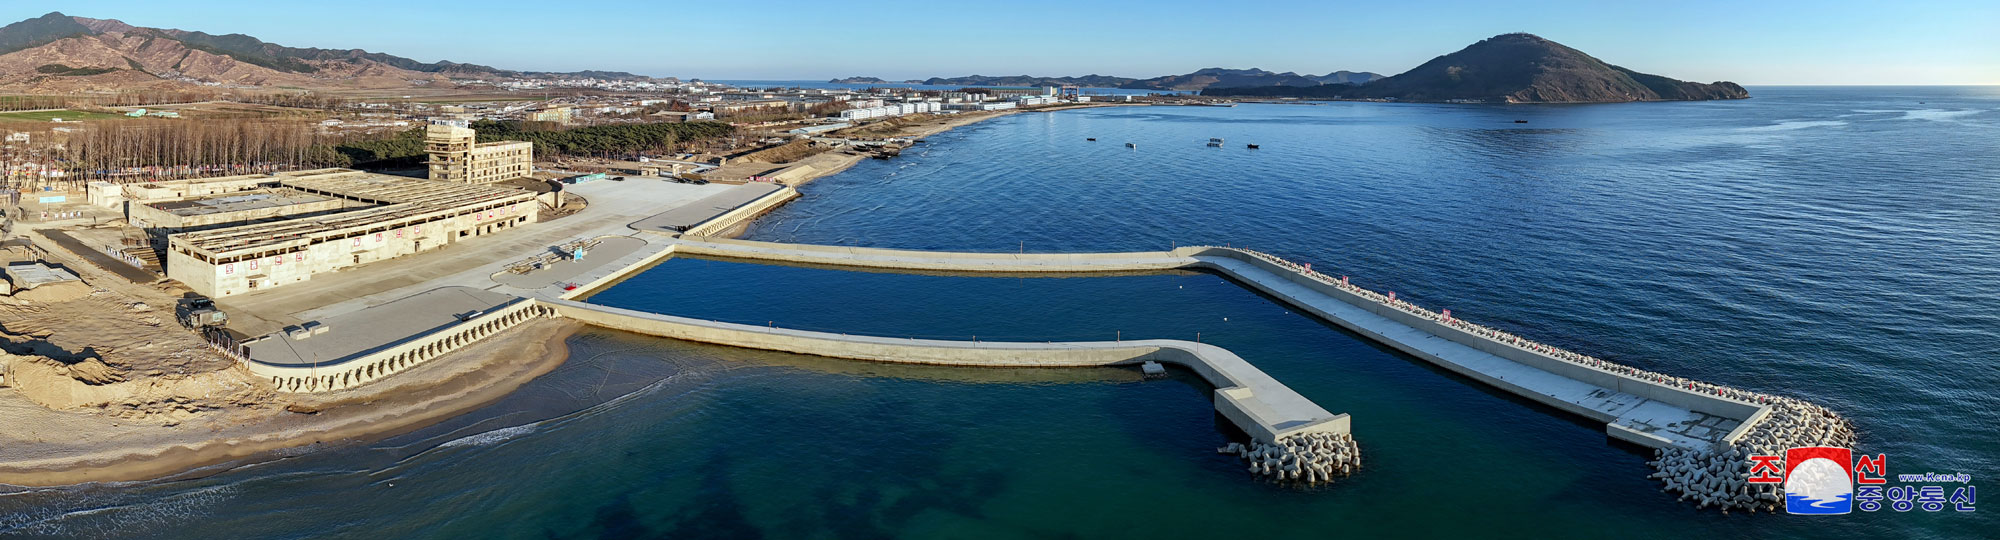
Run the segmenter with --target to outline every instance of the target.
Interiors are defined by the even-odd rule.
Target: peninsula
[[[1581,51],[1532,34],[1512,33],[1488,38],[1456,52],[1441,56],[1401,74],[1356,86],[1262,87],[1215,85],[1201,91],[1205,96],[1285,97],[1323,99],[1357,99],[1430,102],[1529,103],[1577,103],[1741,99],[1750,97],[1745,89],[1733,82],[1698,83],[1638,72],[1602,61]]]

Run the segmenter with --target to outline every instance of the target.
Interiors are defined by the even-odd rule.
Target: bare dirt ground
[[[46,262],[74,271],[84,282],[64,294],[0,296],[0,484],[57,485],[96,481],[144,480],[289,447],[339,439],[382,436],[444,419],[490,402],[561,363],[566,355],[562,341],[575,324],[559,320],[535,321],[366,387],[324,394],[281,394],[178,324],[174,308],[187,289],[171,281],[138,285],[86,262],[33,231],[21,231],[46,252]]]
[[[91,408],[55,410],[33,401],[19,392],[0,389],[0,418],[6,419],[0,434],[0,483],[33,486],[62,485],[90,482],[146,480],[185,474],[207,474],[197,469],[287,448],[345,440],[375,439],[414,429],[484,406],[561,364],[568,357],[564,339],[579,326],[566,320],[536,320],[373,384],[344,391],[319,394],[273,394],[258,387],[242,395],[244,399],[214,408],[203,407],[183,416],[158,416],[135,420]],[[222,390],[240,382],[219,376],[203,383]]]

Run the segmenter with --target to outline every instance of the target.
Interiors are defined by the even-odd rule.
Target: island
[[[1578,50],[1532,34],[1509,33],[1482,40],[1459,51],[1436,58],[1406,72],[1357,86],[1327,85],[1304,87],[1274,86],[1212,86],[1202,91],[1205,96],[1277,97],[1320,99],[1354,99],[1429,102],[1491,103],[1582,103],[1740,99],[1750,97],[1745,89],[1733,82],[1697,83],[1633,71],[1600,60]]]

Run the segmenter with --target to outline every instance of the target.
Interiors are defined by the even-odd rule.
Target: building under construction
[[[476,142],[476,132],[462,123],[438,123],[427,126],[425,136],[426,151],[429,155],[429,178],[433,180],[482,184],[499,182],[530,176],[533,171],[533,144],[529,142],[511,141],[480,143]]]
[[[408,178],[341,169],[327,169],[275,176],[276,191],[299,200],[338,199],[346,210],[281,220],[174,234],[168,237],[166,273],[204,295],[224,297],[305,281],[315,275],[443,247],[457,241],[536,221],[540,207],[535,193],[506,187]],[[264,204],[256,201],[229,201],[225,204]]]

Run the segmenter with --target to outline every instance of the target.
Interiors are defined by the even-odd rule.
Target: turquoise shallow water
[[[1966,514],[1887,511],[1832,518],[1703,513],[1659,493],[1639,452],[1607,441],[1601,429],[1407,359],[1296,314],[1215,276],[1199,274],[1048,279],[911,276],[675,259],[591,299],[596,302],[691,316],[858,333],[1043,340],[1171,337],[1223,344],[1331,410],[1353,414],[1367,470],[1331,488],[1302,493],[1257,483],[1213,448],[1242,436],[1212,414],[1206,387],[1189,375],[1149,382],[1124,369],[1021,371],[887,366],[702,346],[605,331],[572,338],[573,360],[502,402],[435,427],[371,443],[337,445],[183,481],[0,492],[0,535],[31,537],[764,537],[879,538],[1203,537],[1250,534],[1635,538],[1807,536],[1987,537],[2000,527],[1991,510]],[[893,161],[871,161],[806,187],[806,197],[758,221],[751,239],[912,248],[1063,251],[1160,249],[1179,243],[1227,243],[1271,251],[1482,323],[1645,368],[1811,399],[1855,420],[1864,452],[1889,454],[1892,472],[1968,472],[1977,486],[2000,460],[1994,358],[2000,325],[2000,92],[1990,88],[1756,88],[1749,101],[1536,107],[1358,104],[1103,109],[1009,116],[934,137]]]

